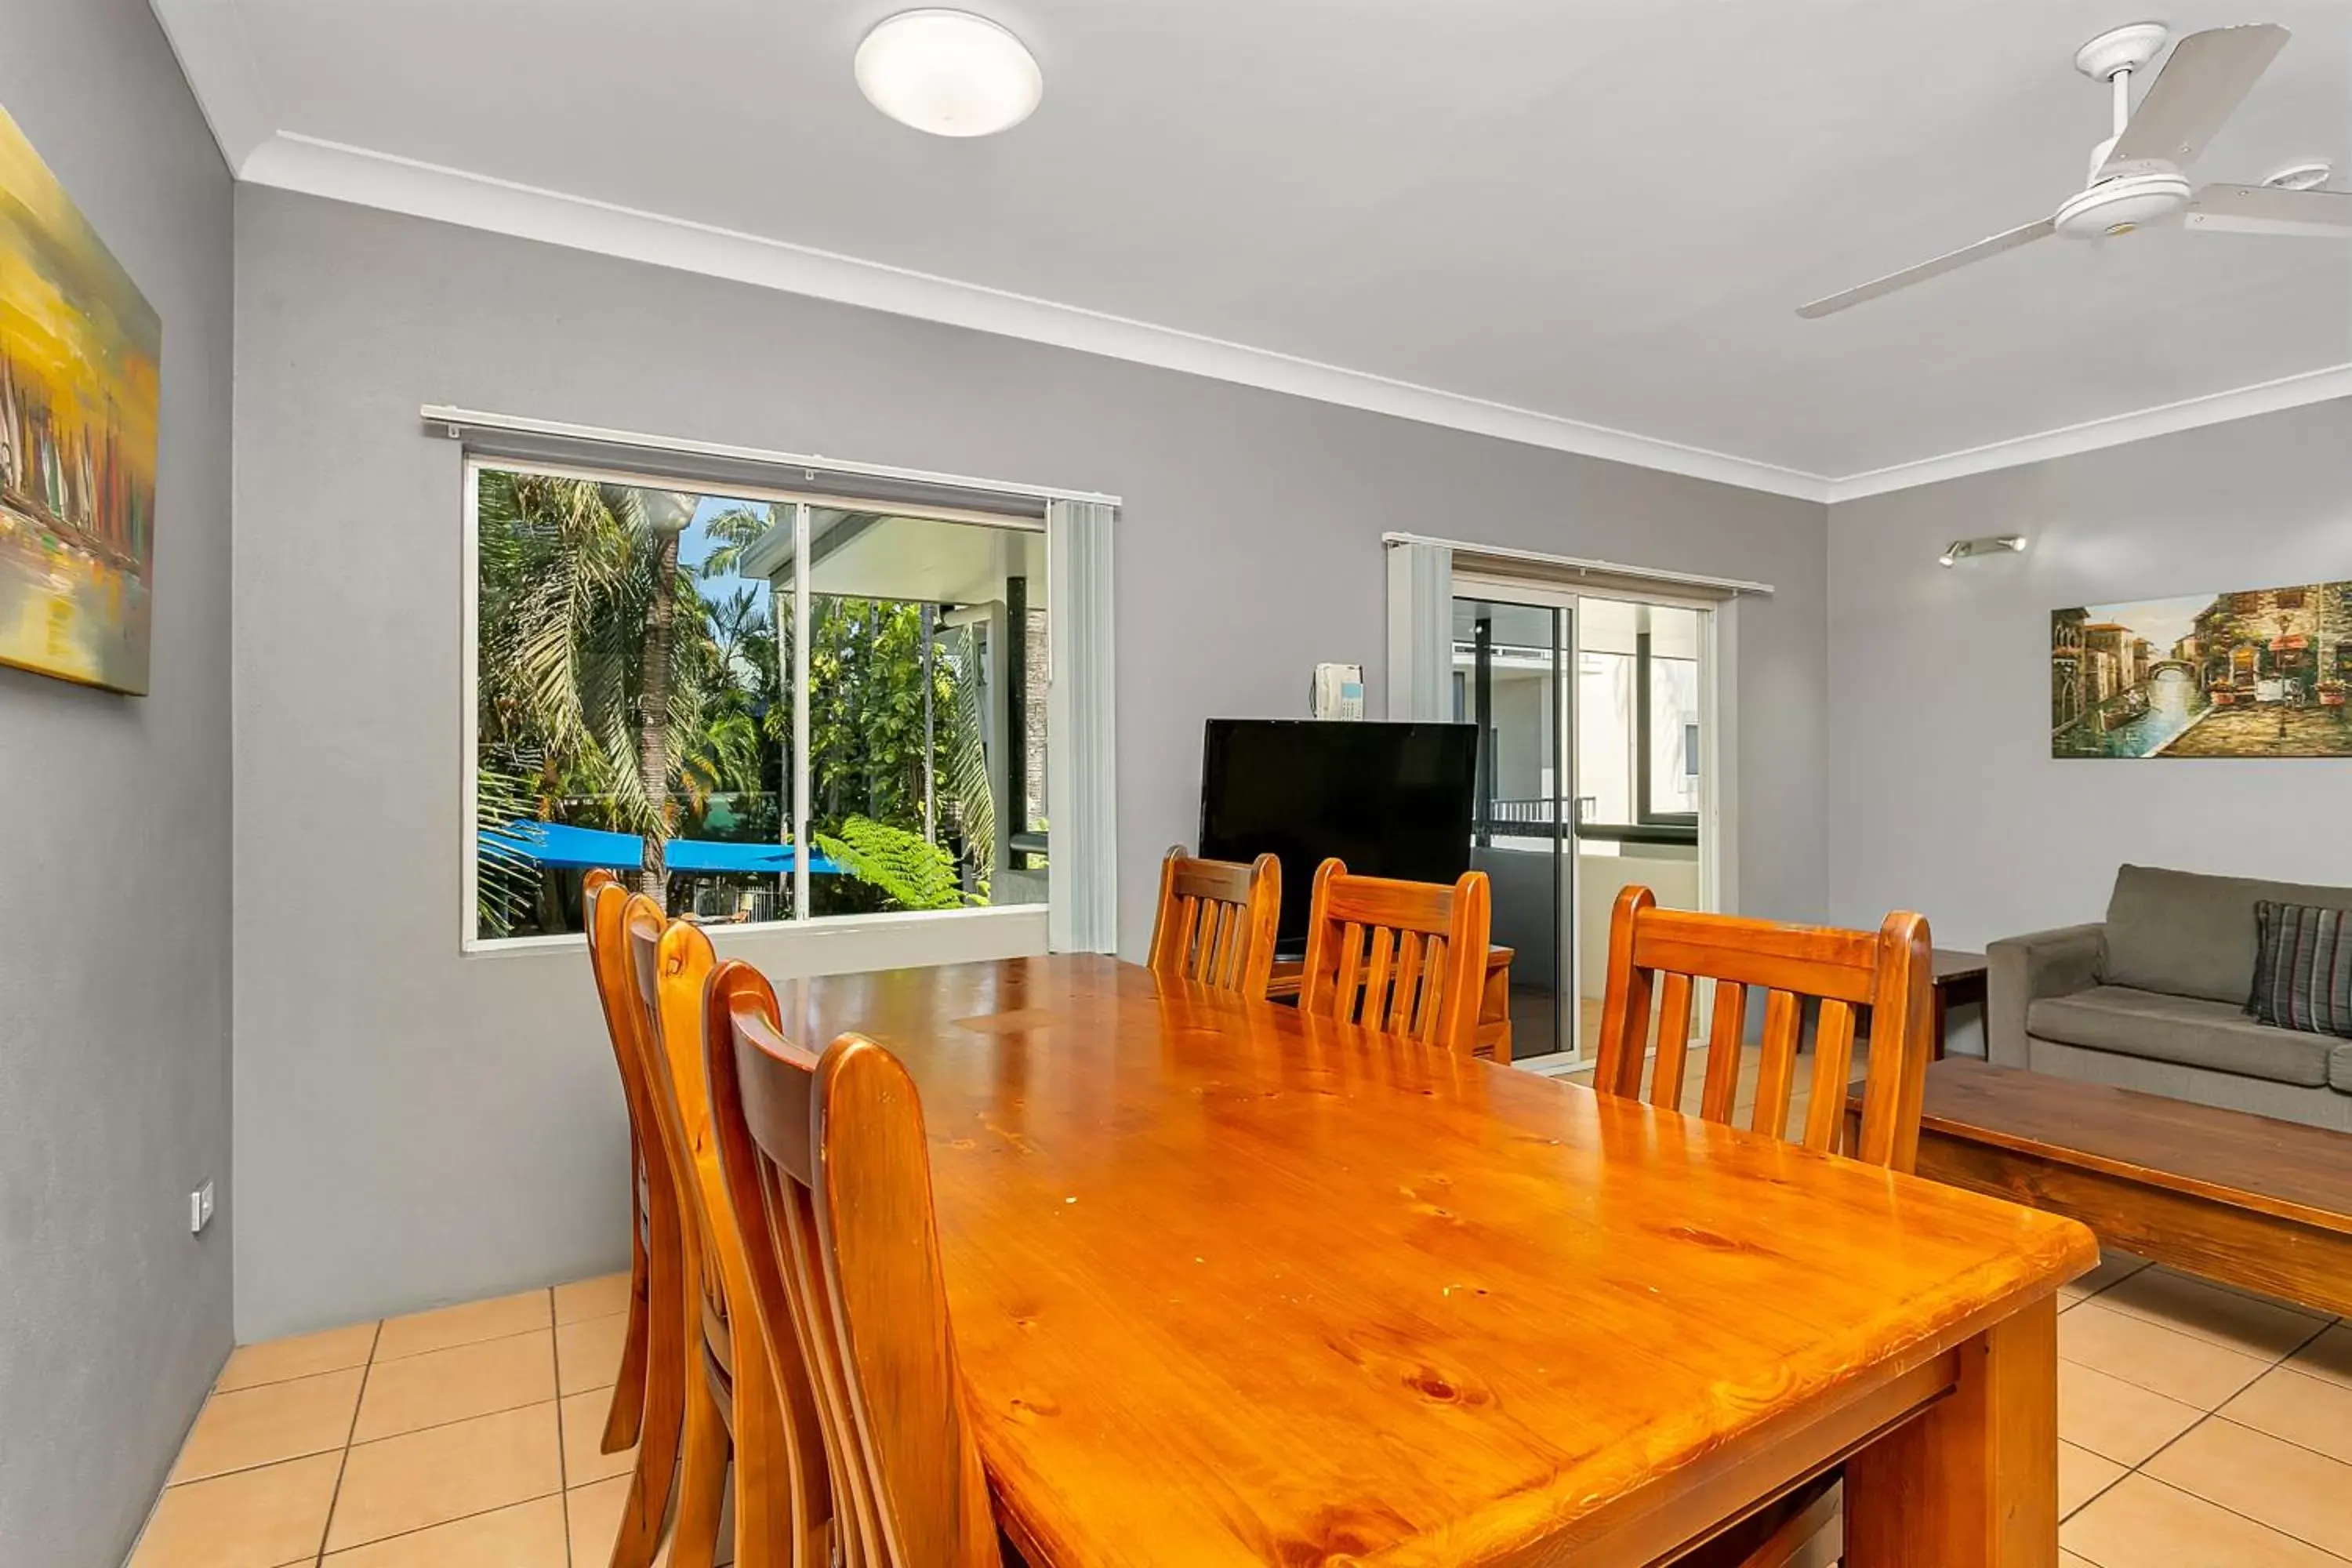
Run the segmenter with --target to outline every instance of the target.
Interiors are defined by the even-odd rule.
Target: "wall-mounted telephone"
[[[1361,721],[1364,717],[1363,666],[1353,664],[1322,663],[1316,666],[1310,704],[1311,717],[1322,720]]]

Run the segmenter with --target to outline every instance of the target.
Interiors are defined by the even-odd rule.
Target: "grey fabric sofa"
[[[2352,910],[2352,889],[2223,878],[2126,865],[2120,868],[2105,921],[2005,939],[1990,945],[1986,1028],[1989,1058],[1995,1064],[2097,1082],[2352,1132],[2352,1041],[2266,1026],[2245,1012],[2257,956],[2254,904],[2260,899]]]

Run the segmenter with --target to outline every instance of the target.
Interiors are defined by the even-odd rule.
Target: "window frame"
[[[887,506],[893,515],[1048,535],[1046,520],[961,508],[903,505],[830,491],[665,476],[656,468],[614,468],[591,462],[549,461],[467,449],[463,453],[461,667],[460,952],[467,956],[516,956],[585,949],[585,931],[499,937],[480,935],[478,917],[478,875],[480,521],[481,475],[486,471],[573,479],[789,506],[794,508],[794,670],[789,673],[794,695],[793,733],[785,762],[796,843],[806,844],[804,809],[808,790],[806,555],[808,512],[818,506],[868,513]],[[715,939],[804,936],[811,953],[867,945],[840,941],[847,932],[868,932],[882,942],[909,943],[912,951],[889,954],[887,963],[952,962],[971,946],[970,925],[977,921],[1013,940],[1024,927],[1034,927],[1034,952],[1045,952],[1049,907],[1045,903],[828,915],[806,914],[808,869],[803,858],[797,874],[793,917],[708,928]],[[1048,622],[1055,591],[1049,571],[1047,584]],[[882,967],[861,960],[846,968]]]

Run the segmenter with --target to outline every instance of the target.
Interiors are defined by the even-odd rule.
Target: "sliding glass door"
[[[1484,597],[1456,597],[1454,602],[1453,707],[1455,720],[1476,724],[1480,734],[1471,864],[1488,874],[1493,896],[1493,942],[1513,948],[1511,1001],[1514,1058],[1539,1057],[1575,1050],[1571,866],[1568,865],[1562,832],[1571,792],[1571,688],[1568,679],[1573,612],[1566,605],[1533,605]]]
[[[1489,875],[1493,896],[1493,942],[1510,948],[1514,1058],[1580,1061],[1594,1047],[1604,992],[1611,908],[1625,885],[1646,885],[1664,907],[1709,907],[1700,837],[1708,808],[1708,612],[1704,606],[1622,596],[1571,594],[1543,585],[1458,575],[1452,607],[1452,715],[1481,733],[1471,864]]]
[[[1594,1037],[1603,999],[1611,915],[1619,894],[1628,885],[1646,886],[1664,908],[1708,908],[1701,850],[1706,719],[1703,698],[1704,612],[1696,608],[1633,599],[1587,597],[1579,602],[1576,698],[1575,900],[1579,951],[1586,962],[1580,1004],[1582,1039]]]

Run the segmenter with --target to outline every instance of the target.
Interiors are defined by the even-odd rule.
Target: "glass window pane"
[[[1045,799],[1046,686],[1050,670],[1043,533],[969,522],[818,508],[811,515],[808,805],[812,860],[811,914],[826,916],[1045,902],[1050,832]]]
[[[1648,610],[1651,657],[1649,666],[1649,816],[1695,816],[1699,808],[1699,762],[1697,744],[1699,716],[1698,612],[1651,605]]]
[[[743,548],[771,525],[766,503],[571,476],[484,468],[478,471],[476,933],[484,939],[580,931],[582,878],[590,868],[605,867],[663,900],[668,910],[718,920],[767,920],[781,914],[784,735],[788,720],[770,588],[738,569]]]
[[[1632,653],[1585,649],[1579,654],[1576,720],[1578,742],[1578,822],[1590,824],[1626,825],[1634,819],[1635,765],[1634,659]]]
[[[1459,598],[1454,602],[1454,668],[1458,715],[1481,727],[1471,865],[1490,878],[1492,941],[1513,948],[1510,998],[1515,1055],[1545,1056],[1567,1047],[1560,1013],[1567,922],[1559,832],[1565,757],[1561,742],[1562,614],[1549,607]]]

